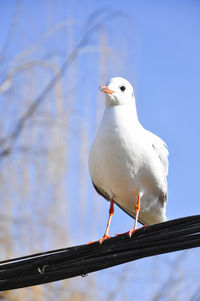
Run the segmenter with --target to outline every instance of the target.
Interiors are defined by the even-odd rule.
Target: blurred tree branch
[[[197,289],[192,296],[189,301],[199,301],[200,299],[200,284]]]
[[[31,103],[28,108],[22,116],[18,120],[10,134],[0,139],[0,159],[4,158],[12,153],[14,146],[25,126],[27,121],[32,117],[37,110],[40,105],[44,101],[56,84],[61,78],[65,73],[70,66],[73,61],[77,58],[80,53],[89,43],[90,37],[91,39],[92,34],[96,33],[106,21],[111,19],[120,15],[118,11],[111,11],[105,12],[101,10],[97,10],[90,16],[86,22],[86,28],[84,33],[78,44],[75,47],[70,54],[66,59],[60,68],[51,79],[43,90]],[[12,73],[8,74],[7,83],[5,80],[4,85],[8,84],[11,79]],[[27,63],[26,65],[20,67],[18,70],[22,69],[27,67]]]
[[[21,2],[21,0],[17,0],[16,4],[11,21],[6,38],[0,53],[0,65],[1,67],[0,71],[2,70],[2,66],[6,59],[6,55],[8,48],[13,36],[19,14],[20,10]],[[0,79],[1,77],[1,72],[0,74]]]

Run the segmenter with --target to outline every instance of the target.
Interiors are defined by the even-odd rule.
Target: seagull
[[[100,91],[105,92],[105,110],[98,130],[94,141],[91,147],[89,155],[89,169],[93,185],[96,191],[103,197],[110,202],[109,216],[104,236],[99,240],[101,244],[105,239],[109,238],[109,230],[111,221],[114,211],[114,203],[130,216],[135,219],[134,226],[126,233],[131,237],[137,228],[137,221],[146,226],[166,221],[167,185],[168,163],[168,151],[167,146],[163,140],[143,127],[138,119],[133,87],[126,79],[119,77],[115,77],[109,80],[107,84],[99,87]]]

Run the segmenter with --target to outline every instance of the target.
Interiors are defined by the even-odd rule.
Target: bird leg
[[[131,228],[128,233],[130,238],[136,230],[137,226],[138,217],[140,209],[140,194],[138,194],[138,197],[137,202],[135,206],[135,217],[134,228]]]
[[[111,197],[110,203],[109,216],[105,232],[104,236],[99,240],[100,244],[102,244],[102,243],[105,239],[110,238],[109,234],[109,230],[112,217],[114,213],[114,201]]]
[[[134,232],[143,228],[145,228],[145,225],[142,227],[138,229],[135,228],[137,228],[138,214],[139,216],[140,206],[140,194],[138,194],[137,202],[135,206],[135,221],[133,229],[132,227],[128,232],[122,233],[117,233],[116,235],[128,234],[130,238],[132,236]]]
[[[99,240],[99,241],[101,245],[103,241],[111,237],[109,235],[109,230],[112,217],[114,213],[114,201],[111,197],[110,202],[109,216],[108,220],[104,236],[100,239]],[[88,244],[91,244],[97,241],[90,241],[92,242],[88,242]]]

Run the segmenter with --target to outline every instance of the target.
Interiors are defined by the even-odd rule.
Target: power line
[[[13,259],[7,260],[0,262],[0,291],[26,287],[46,283],[78,276],[84,276],[92,272],[107,268],[127,262],[147,257],[196,247],[200,246],[200,215],[177,219],[154,225],[148,227],[137,231],[130,239],[128,235],[122,235],[106,240],[101,246],[98,242],[88,245],[83,245],[40,253]]]

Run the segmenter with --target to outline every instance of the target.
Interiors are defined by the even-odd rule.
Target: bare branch
[[[43,67],[52,70],[57,71],[58,67],[51,63],[45,60],[31,60],[20,65],[15,68],[13,68],[7,72],[7,74],[3,82],[0,86],[0,95],[2,94],[10,88],[12,84],[13,77],[14,77],[16,73],[22,72],[28,69],[30,69],[36,66]]]
[[[0,145],[2,149],[0,152],[0,158],[7,156],[11,153],[16,142],[20,134],[24,128],[26,123],[33,115],[36,111],[40,105],[46,98],[54,87],[56,83],[64,74],[71,64],[77,57],[85,46],[88,46],[90,37],[91,38],[92,34],[98,31],[108,18],[107,14],[106,19],[102,18],[99,22],[95,23],[86,30],[81,39],[71,53],[66,59],[60,69],[56,73],[41,93],[30,105],[25,113],[21,117],[18,121],[13,130],[9,135],[0,139]],[[109,17],[109,18],[118,16],[120,12],[112,12]],[[97,11],[96,16],[99,16],[99,13]]]
[[[13,14],[11,22],[7,35],[6,39],[0,53],[0,65],[2,68],[3,63],[5,60],[7,51],[11,40],[13,36],[14,30],[16,28],[16,24],[18,16],[20,9],[21,0],[17,0],[16,6]]]

